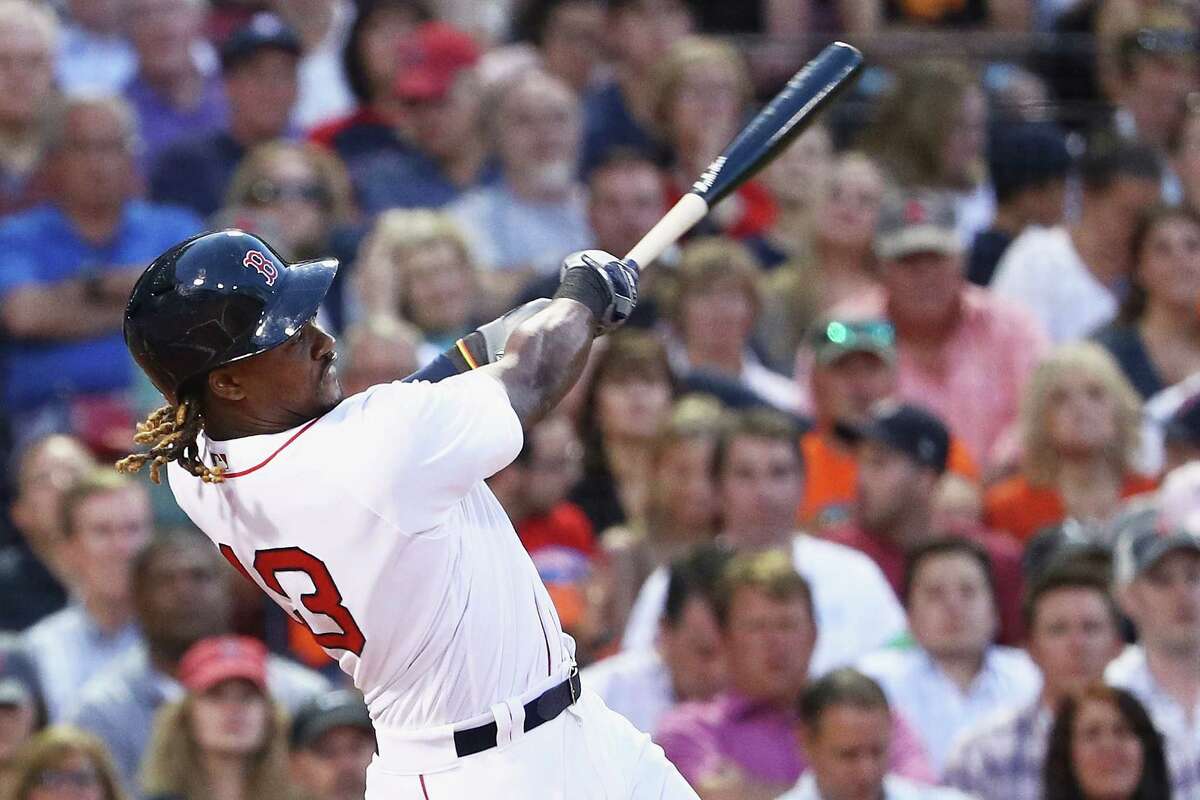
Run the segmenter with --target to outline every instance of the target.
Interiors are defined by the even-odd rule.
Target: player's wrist
[[[576,301],[588,309],[595,321],[601,320],[612,303],[613,290],[611,285],[598,270],[582,267],[566,269],[554,297],[555,299],[564,298]]]

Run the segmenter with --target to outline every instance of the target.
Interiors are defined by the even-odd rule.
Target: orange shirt
[[[817,531],[847,522],[851,516],[856,492],[857,464],[853,450],[829,435],[813,429],[801,437],[800,444],[804,459],[806,476],[804,493],[798,513],[798,519],[801,526],[807,529]],[[961,440],[952,436],[947,467],[949,471],[975,482],[979,481],[979,470]]]
[[[1023,475],[1017,475],[994,485],[985,493],[984,504],[985,524],[992,529],[1008,532],[1022,542],[1026,542],[1042,529],[1063,521],[1066,515],[1061,496],[1053,487],[1031,485]],[[1154,490],[1157,484],[1154,480],[1140,475],[1133,474],[1126,476],[1121,492],[1122,499]]]

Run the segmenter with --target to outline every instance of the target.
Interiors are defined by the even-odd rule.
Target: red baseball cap
[[[240,679],[249,681],[266,693],[266,666],[268,653],[264,645],[256,639],[243,636],[219,636],[204,639],[194,644],[184,655],[179,666],[179,680],[190,692],[203,692],[226,680]]]
[[[420,26],[400,41],[397,74],[394,90],[399,97],[410,100],[435,100],[445,95],[460,72],[475,65],[481,56],[479,46],[471,36],[457,28],[444,22],[429,22]]]

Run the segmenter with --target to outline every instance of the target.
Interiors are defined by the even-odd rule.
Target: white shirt
[[[1015,239],[1000,259],[990,289],[997,294],[1022,304],[1042,322],[1054,344],[1085,337],[1114,318],[1118,309],[1118,301],[1111,291],[1097,280],[1081,259],[1065,227],[1059,226],[1048,228],[1034,226],[1028,228]]]
[[[884,777],[880,800],[971,800],[972,796],[964,794],[954,789],[925,785],[897,775],[889,774]],[[810,770],[802,775],[795,787],[777,798],[777,800],[825,800],[819,789],[814,773]]]
[[[502,384],[486,372],[472,372],[437,383],[393,383],[376,386],[348,398],[327,414],[291,431],[221,442],[202,440],[202,459],[228,468],[223,484],[205,484],[173,463],[169,470],[170,485],[181,507],[216,544],[228,546],[238,561],[283,609],[303,620],[364,694],[375,724],[407,731],[466,720],[570,668],[574,643],[563,634],[553,604],[501,506],[483,481],[511,462],[522,446],[522,430]]]
[[[1137,472],[1146,475],[1155,475],[1161,473],[1165,466],[1166,455],[1165,446],[1165,428],[1175,414],[1185,403],[1200,394],[1200,373],[1196,373],[1178,383],[1164,389],[1146,400],[1142,406],[1142,422],[1140,444],[1136,462]]]
[[[637,728],[651,735],[657,730],[660,719],[676,702],[669,672],[658,651],[651,648],[646,650],[620,652],[588,667],[581,672],[582,683],[601,697],[609,708],[625,717]]]
[[[905,614],[888,582],[876,564],[867,556],[851,548],[802,533],[793,538],[793,561],[797,571],[807,580],[813,595],[818,637],[808,672],[815,677],[835,668],[847,665],[901,637],[907,629]],[[622,638],[622,650],[639,650],[654,647],[659,621],[665,607],[669,576],[668,569],[660,567],[647,578],[636,599]]]
[[[958,736],[974,724],[1005,708],[1025,706],[1035,700],[1041,689],[1041,674],[1023,650],[993,645],[985,653],[981,669],[965,693],[945,674],[928,653],[919,647],[885,649],[864,658],[858,665],[862,672],[875,679],[884,690],[894,711],[909,723],[919,736],[927,751],[935,774],[941,775],[952,745]]]

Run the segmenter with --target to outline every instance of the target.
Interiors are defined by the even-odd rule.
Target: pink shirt
[[[963,310],[957,325],[947,335],[935,364],[917,363],[901,336],[898,342],[899,393],[905,401],[920,405],[939,415],[955,436],[963,440],[975,460],[985,468],[994,462],[998,443],[1017,419],[1021,395],[1032,369],[1049,348],[1047,335],[1027,311],[981,288],[966,283],[962,292]],[[846,302],[834,309],[830,316],[842,319],[886,318],[886,294],[880,290]],[[802,349],[797,358],[797,382],[807,389],[811,370],[811,352]]]

